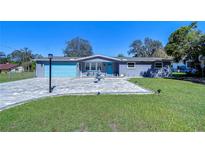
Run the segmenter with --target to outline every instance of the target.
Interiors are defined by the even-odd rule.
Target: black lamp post
[[[51,84],[51,72],[52,74],[51,70],[52,71],[51,67],[52,57],[53,59],[53,54],[48,54],[49,64],[49,93],[53,92],[52,91]]]

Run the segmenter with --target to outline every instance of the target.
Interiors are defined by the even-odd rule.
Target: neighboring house
[[[19,73],[24,72],[24,67],[23,66],[20,66],[16,67],[16,68],[11,70],[11,72],[18,72]]]
[[[0,73],[5,72],[5,73],[15,70],[15,68],[18,66],[16,64],[12,64],[6,63],[8,64],[0,64]]]
[[[117,76],[138,77],[143,76],[149,76],[149,72],[152,72],[152,70],[159,70],[164,67],[169,67],[171,64],[172,59],[158,58],[150,57],[146,57],[142,58],[142,57],[137,58],[125,57],[120,57],[116,58],[105,56],[99,55],[95,55],[93,56],[83,57],[79,58],[65,57],[54,57],[52,60],[52,76],[55,77],[80,77],[95,76],[97,72],[101,72],[104,76],[110,77]],[[36,59],[36,76],[39,77],[48,77],[49,75],[49,63],[48,58],[44,58],[40,59]]]

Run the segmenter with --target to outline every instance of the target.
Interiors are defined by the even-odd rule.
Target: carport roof
[[[53,61],[78,61],[78,57],[66,57],[58,56],[54,56],[52,60]],[[46,61],[50,60],[46,57],[38,59],[34,59],[34,61]]]

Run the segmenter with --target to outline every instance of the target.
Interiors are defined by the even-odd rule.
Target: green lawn
[[[155,94],[147,95],[110,95],[88,96],[69,96],[53,97],[41,99],[0,112],[0,131],[205,131],[205,86],[189,82],[167,79],[131,79],[131,81],[138,84],[156,91],[158,89],[162,90],[160,95]]]
[[[188,73],[182,72],[172,72],[172,75],[186,75]]]
[[[7,73],[1,73],[0,76],[0,83],[5,82],[13,81],[25,79],[34,77],[35,76],[35,72],[29,72],[15,73],[16,72],[12,73],[8,74],[10,73],[5,74]]]

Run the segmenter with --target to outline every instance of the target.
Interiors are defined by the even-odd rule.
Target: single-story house
[[[24,72],[24,67],[23,66],[20,66],[16,67],[16,68],[11,70],[11,72],[15,72],[19,73]]]
[[[13,70],[16,70],[14,69],[18,66],[15,64],[5,63],[7,64],[0,64],[0,73],[5,72],[5,73],[9,72]]]
[[[86,77],[95,76],[97,72],[101,72],[104,76],[108,77],[119,76],[136,77],[145,76],[149,70],[158,70],[164,67],[167,67],[171,65],[171,63],[172,59],[161,58],[149,57],[111,57],[100,55],[93,55],[93,56],[73,58],[74,57],[53,57],[52,62],[52,76],[55,77]],[[49,62],[48,58],[44,58],[40,59],[36,59],[36,76],[39,77],[48,77],[49,75]]]

